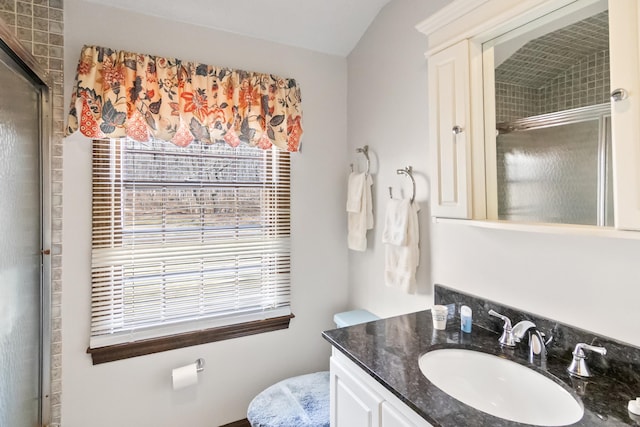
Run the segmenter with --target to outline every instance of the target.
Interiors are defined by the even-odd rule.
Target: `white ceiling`
[[[347,56],[383,6],[391,0],[178,0],[83,0],[154,16],[194,24],[321,52],[341,56]]]

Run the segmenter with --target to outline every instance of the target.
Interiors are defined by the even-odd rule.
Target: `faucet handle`
[[[585,358],[586,356],[584,350],[595,352],[602,355],[606,355],[607,351],[605,347],[597,346],[590,345],[585,343],[578,343],[575,347],[573,353],[574,357],[578,357]]]
[[[504,346],[513,347],[517,344],[512,331],[512,326],[511,322],[509,318],[491,309],[488,314],[492,316],[497,317],[504,321],[503,332],[499,340],[500,345]]]
[[[593,346],[585,343],[578,343],[575,347],[573,353],[573,359],[570,365],[567,370],[570,374],[575,375],[581,377],[588,377],[592,376],[588,368],[585,360],[586,356],[584,350],[595,352],[604,356],[607,352],[606,348],[597,346]]]
[[[508,328],[509,332],[512,328],[511,320],[507,317],[491,309],[492,310],[489,310],[488,314],[492,316],[497,317],[504,321],[504,325],[503,327],[506,331]]]

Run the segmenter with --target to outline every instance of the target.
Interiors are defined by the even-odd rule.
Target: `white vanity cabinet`
[[[494,195],[487,195],[485,169],[490,173],[491,159],[490,147],[485,147],[485,127],[495,126],[495,117],[489,120],[485,116],[485,102],[483,98],[483,43],[562,7],[576,7],[589,6],[597,0],[530,0],[515,2],[500,0],[456,0],[415,27],[428,36],[429,126],[429,153],[431,160],[432,213],[434,217],[483,220],[487,218],[487,206],[492,206]],[[619,88],[624,90],[619,101],[612,101],[611,111],[614,209],[615,228],[626,230],[640,230],[640,24],[640,6],[637,0],[609,0],[610,81],[612,92]]]
[[[331,408],[330,423],[331,427],[433,427],[403,403],[399,399],[368,375],[340,352],[334,350],[330,363],[330,401]]]

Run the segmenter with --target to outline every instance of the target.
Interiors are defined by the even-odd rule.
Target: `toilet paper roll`
[[[197,364],[193,363],[188,365],[173,369],[172,372],[172,380],[173,390],[178,390],[190,386],[197,384],[198,380]]]

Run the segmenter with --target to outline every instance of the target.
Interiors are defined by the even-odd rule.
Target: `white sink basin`
[[[583,417],[583,407],[572,395],[556,382],[533,370],[512,361],[488,354],[464,349],[440,349],[428,352],[419,359],[420,370],[430,382],[449,395],[463,403],[491,415],[511,421],[541,426],[563,426],[573,424]]]

